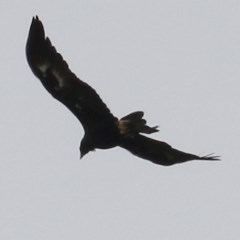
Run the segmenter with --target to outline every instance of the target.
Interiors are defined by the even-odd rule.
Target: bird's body
[[[76,116],[83,126],[85,133],[80,146],[81,157],[97,148],[106,149],[118,146],[126,149],[135,155],[161,165],[170,165],[196,159],[201,160],[218,160],[218,157],[212,156],[205,156],[201,157],[174,149],[166,143],[149,138],[141,134],[150,134],[158,131],[156,127],[149,127],[143,117],[143,111],[134,112],[120,119],[116,118],[110,111],[93,88],[86,83],[76,77],[76,76],[69,68],[67,64],[51,43],[49,39],[45,37],[44,29],[40,20],[36,17],[32,21],[26,46],[26,54],[29,65],[35,75],[39,78],[43,85],[52,96],[61,102]]]

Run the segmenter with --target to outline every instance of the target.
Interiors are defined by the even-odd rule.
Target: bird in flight
[[[94,89],[86,83],[78,78],[69,68],[67,63],[52,44],[49,38],[45,36],[44,28],[42,23],[36,15],[32,20],[26,45],[26,55],[28,63],[32,71],[51,95],[66,106],[77,118],[81,123],[85,133],[80,145],[80,150],[81,158],[87,153],[96,149],[108,149],[118,146],[127,150],[139,157],[150,161],[156,164],[167,166],[192,160],[219,160],[219,157],[210,155],[203,156],[199,156],[174,149],[167,143],[147,137],[142,134],[151,134],[158,131],[156,126],[152,127],[148,126],[146,121],[143,117],[144,113],[140,111],[133,112],[124,117],[119,119],[113,115]]]

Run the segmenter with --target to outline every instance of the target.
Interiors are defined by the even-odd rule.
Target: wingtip
[[[35,16],[34,15],[32,19],[35,20],[39,20],[39,18],[37,14]]]
[[[29,37],[33,37],[38,36],[37,40],[38,38],[39,40],[39,36],[41,36],[41,38],[45,38],[44,28],[42,23],[39,19],[38,15],[34,16],[33,15],[32,21],[29,32]]]
[[[200,159],[205,160],[218,161],[222,160],[220,158],[220,156],[216,156],[212,154],[210,154],[200,157]]]
[[[40,21],[38,15],[36,15],[32,17],[32,24],[36,22]]]
[[[28,35],[25,50],[27,61],[29,65],[33,71],[36,76],[36,72],[40,72],[39,71],[36,67],[39,62],[41,62],[44,55],[44,51],[43,51],[45,44],[45,34],[44,27],[41,21],[39,20],[38,15],[34,16],[33,16]]]
[[[43,26],[42,22],[39,18],[38,15],[36,15],[32,17],[32,21],[31,26],[34,26],[39,25]]]

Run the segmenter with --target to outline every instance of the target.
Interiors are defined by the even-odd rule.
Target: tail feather
[[[158,126],[151,127],[147,125],[147,121],[144,119],[143,118],[144,113],[141,111],[138,111],[131,113],[120,119],[118,125],[120,132],[120,134],[125,135],[135,135],[138,133],[142,133],[149,134],[160,131],[156,128],[158,128]]]
[[[123,120],[133,120],[142,119],[142,118],[144,114],[144,112],[142,111],[138,111],[131,113],[127,115],[120,119]]]

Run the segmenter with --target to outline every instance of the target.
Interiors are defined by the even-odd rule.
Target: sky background
[[[102,0],[34,1],[30,0],[12,1],[2,0],[0,6],[1,52],[0,56],[1,68],[0,105],[1,110],[0,141],[0,239],[8,240],[73,239],[96,240],[130,240],[134,239],[143,240],[193,240],[234,240],[240,237],[240,164],[239,153],[240,131],[240,2],[236,0],[177,0]],[[159,125],[161,131],[151,136],[169,143],[177,149],[201,155],[212,153],[221,156],[222,162],[204,162],[194,161],[169,167],[163,167],[133,156],[124,149],[117,148],[106,151],[98,150],[79,160],[79,144],[84,133],[80,124],[68,109],[51,97],[32,73],[26,62],[25,45],[32,17],[37,14],[43,22],[46,33],[75,73],[82,79],[94,87],[114,114],[119,117],[136,110],[143,110],[150,125]]]

